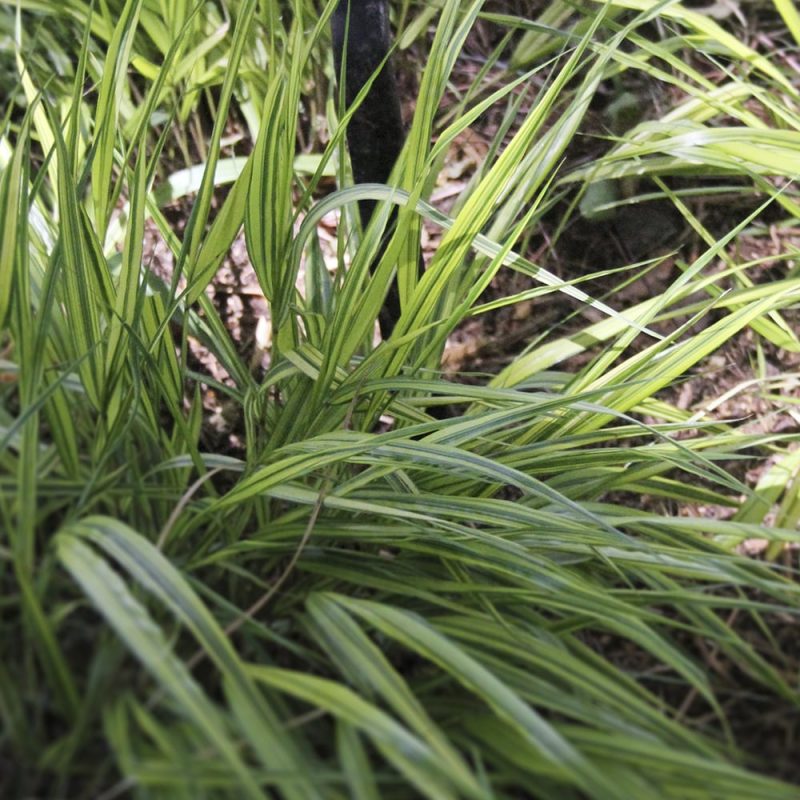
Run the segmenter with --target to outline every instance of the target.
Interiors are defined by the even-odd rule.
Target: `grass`
[[[757,363],[767,348],[800,353],[794,325],[800,282],[792,240],[769,257],[779,278],[767,283],[740,245],[797,224],[798,90],[788,59],[760,55],[731,32],[736,25],[669,2],[549,3],[532,19],[481,2],[397,5],[398,44],[425,55],[416,108],[394,188],[348,185],[343,139],[349,117],[333,88],[327,22],[334,5],[233,0],[225,4],[146,0],[52,3],[0,1],[0,90],[8,100],[0,116],[0,582],[0,775],[3,796],[14,797],[559,798],[792,798],[780,752],[754,752],[741,727],[763,709],[788,721],[798,710],[796,659],[780,627],[797,623],[799,594],[792,555],[799,539],[796,433],[753,432],[745,423],[679,407],[669,389],[746,331]],[[563,238],[576,218],[658,199],[678,210],[696,243],[675,255],[676,276],[651,297],[625,304],[626,265],[601,275],[606,299],[528,257],[527,236],[547,225]],[[544,332],[494,375],[464,384],[443,379],[438,370],[446,338],[471,314],[531,298],[575,312],[565,325]],[[242,353],[206,291],[242,227],[250,260],[270,310],[269,367],[262,375]],[[451,142],[498,111],[501,119],[483,165],[447,214],[428,201]],[[587,122],[602,86],[655,86],[663,102],[654,113],[601,137]],[[212,386],[241,419],[246,448],[209,450],[202,384]],[[470,85],[451,80],[471,29],[491,22],[500,33]],[[405,311],[391,338],[376,347],[372,337],[387,280],[396,267]],[[800,22],[791,3],[764,4],[775,40],[796,49]],[[530,289],[487,306],[482,293],[503,266],[530,278]],[[157,229],[173,257],[173,276],[154,275],[143,241],[146,226]],[[341,212],[335,274],[326,269],[318,222],[333,209]],[[445,231],[423,277],[416,275],[421,218]],[[694,199],[735,196],[723,228],[710,226]],[[192,344],[201,341],[230,377],[225,383],[198,372]],[[358,231],[354,203],[365,196],[383,201],[369,229]],[[391,203],[400,207],[397,229],[371,275]],[[756,458],[772,460],[754,486],[738,466]],[[739,544],[766,539],[767,558],[745,558]],[[184,226],[173,230],[164,207],[184,201]],[[686,513],[700,504],[725,510],[714,519]],[[298,136],[318,146],[297,155]],[[574,157],[591,134],[589,156]]]

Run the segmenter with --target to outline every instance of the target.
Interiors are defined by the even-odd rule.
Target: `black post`
[[[391,63],[387,61],[376,77],[369,91],[348,125],[347,137],[355,183],[387,183],[405,138],[396,83]],[[345,100],[349,107],[365,84],[378,69],[388,53],[391,44],[387,0],[340,0],[332,18],[333,44],[337,77],[341,78],[344,61]],[[399,293],[396,279],[392,283],[379,319],[382,336],[388,338],[400,315]],[[368,224],[376,205],[376,201],[365,200],[358,205],[363,227]],[[390,235],[396,215],[393,216],[386,236]]]

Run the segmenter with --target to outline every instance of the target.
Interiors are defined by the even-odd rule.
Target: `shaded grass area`
[[[391,187],[350,185],[342,136],[352,114],[335,95],[327,25],[333,4],[143,2],[0,4],[0,80],[8,98],[0,129],[0,595],[0,793],[12,797],[785,798],[796,797],[797,624],[797,428],[756,427],[681,399],[672,388],[748,337],[760,390],[785,415],[797,408],[796,389],[762,367],[796,352],[797,246],[790,234],[797,221],[798,86],[791,60],[800,25],[792,5],[776,1],[756,21],[711,16],[675,3],[540,4],[527,16],[511,3],[396,4],[397,48],[425,54],[409,135]],[[441,355],[452,332],[512,305],[526,309],[530,329],[483,374],[444,380]],[[213,297],[215,275],[243,244],[265,312],[257,358],[238,341]],[[653,203],[687,235],[654,255],[636,254],[619,215]],[[576,250],[574,228],[605,217],[623,240],[615,258]],[[445,205],[435,182],[469,135],[483,137],[481,152]],[[387,342],[373,336],[387,281],[397,271],[404,314]],[[210,392],[236,421],[236,442],[210,434]],[[603,109],[643,101],[643,85],[660,101],[646,114],[613,113],[602,128]],[[787,45],[770,58],[739,26],[757,22],[759,32]],[[362,198],[380,201],[374,221],[361,231],[354,210]],[[392,205],[399,206],[398,225],[372,274]],[[417,280],[421,219],[428,226],[427,271]],[[521,278],[510,296],[486,290],[512,272]],[[738,464],[766,460],[754,480]],[[158,270],[146,235],[163,250]],[[769,235],[769,250],[746,249]]]

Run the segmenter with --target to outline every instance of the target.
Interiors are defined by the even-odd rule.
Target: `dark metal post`
[[[404,132],[399,98],[391,63],[387,61],[376,77],[369,91],[349,123],[347,138],[355,183],[387,183],[404,141]],[[333,43],[337,77],[341,77],[344,62],[345,103],[350,106],[362,88],[384,61],[391,45],[387,2],[383,0],[341,0],[332,17]],[[383,338],[389,337],[400,314],[398,287],[394,279],[379,319]],[[376,205],[375,201],[365,200],[358,205],[363,226],[368,224]]]

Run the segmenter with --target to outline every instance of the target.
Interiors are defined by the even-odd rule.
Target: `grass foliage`
[[[0,545],[0,784],[6,797],[501,798],[791,798],[798,794],[739,749],[723,702],[737,684],[796,715],[799,693],[770,621],[798,615],[799,588],[788,568],[737,554],[743,539],[768,539],[772,556],[798,541],[798,457],[790,436],[763,434],[680,409],[660,393],[746,328],[757,343],[797,353],[800,342],[785,313],[800,297],[796,252],[780,254],[781,281],[759,284],[735,245],[768,212],[790,227],[799,215],[800,104],[796,77],[728,32],[726,22],[673,2],[642,0],[542,4],[530,19],[483,9],[479,1],[395,5],[399,45],[426,53],[419,95],[395,187],[348,186],[343,144],[348,119],[332,83],[328,22],[334,3],[164,0],[3,0],[0,4],[0,92],[8,99],[0,119]],[[705,243],[664,291],[629,307],[587,294],[526,257],[527,236],[545,216],[597,205],[595,187],[623,183],[634,191],[593,211],[666,197]],[[570,329],[543,335],[495,376],[461,385],[437,373],[445,338],[481,304],[480,295],[503,265],[535,279],[536,287],[504,302],[566,296],[577,314]],[[205,291],[243,225],[250,259],[270,308],[270,369],[262,376],[241,354]],[[566,156],[602,83],[648,81],[664,96],[657,113],[609,136],[598,157],[577,163]],[[448,217],[427,201],[450,144],[485,112],[500,107],[504,119],[485,161]],[[208,451],[200,381],[211,385],[242,415],[247,445],[243,455]],[[456,60],[481,14],[508,32],[470,85],[450,82]],[[733,194],[751,204],[722,237],[707,231],[688,200],[696,192]],[[387,280],[396,267],[405,311],[390,340],[375,347],[372,336]],[[175,260],[172,279],[153,275],[142,243],[146,224],[157,228]],[[298,126],[324,112],[331,130],[324,151],[297,156]],[[662,498],[664,510],[700,503],[731,508],[728,520],[660,513],[631,501],[643,495]],[[341,210],[338,272],[328,272],[317,225],[330,210]],[[416,280],[420,221],[424,216],[445,231],[426,273]],[[196,339],[211,351],[232,378],[228,386],[198,374],[188,346]],[[730,466],[758,452],[775,462],[756,488],[745,485]],[[773,1],[788,46],[799,46],[800,20],[792,3]],[[401,208],[397,227],[373,275],[369,271],[393,203]],[[173,230],[162,209],[189,194],[192,208],[183,230]],[[358,231],[354,203],[365,196],[383,201],[369,229]],[[251,151],[235,150],[230,119],[253,141]],[[457,408],[455,417],[430,414],[438,404]],[[345,188],[319,194],[334,174]],[[732,622],[760,631],[759,645]],[[715,672],[703,651],[728,666]]]

